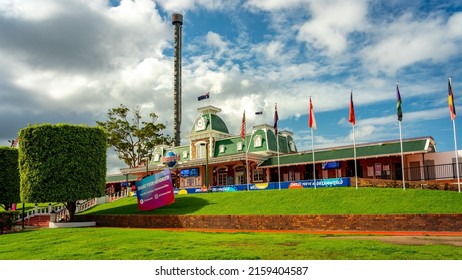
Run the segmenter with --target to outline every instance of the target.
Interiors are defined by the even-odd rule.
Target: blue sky
[[[66,0],[9,0],[0,2],[0,145],[9,145],[8,141],[15,138],[19,130],[28,124],[64,122],[93,125],[98,120],[104,120],[108,110],[122,103],[130,107],[139,106],[146,115],[152,111],[159,115],[159,120],[167,124],[167,133],[173,135],[173,28],[170,14],[177,12],[184,14],[183,37],[183,96],[182,145],[187,143],[186,137],[198,113],[196,108],[210,104],[219,107],[231,133],[238,134],[243,109],[247,116],[247,132],[253,124],[273,123],[274,104],[278,102],[279,128],[293,131],[299,150],[310,150],[311,134],[307,126],[309,95],[312,99],[318,128],[314,134],[315,149],[352,144],[352,130],[348,120],[350,90],[354,95],[356,122],[355,130],[357,143],[399,139],[395,87],[398,80],[403,103],[402,137],[434,136],[438,151],[454,150],[452,125],[447,104],[447,77],[452,77],[457,112],[462,110],[462,1],[450,1],[286,0],[238,0],[232,1],[192,0],[122,0]],[[123,165],[112,152],[108,157],[109,171],[115,171]],[[198,102],[196,97],[210,91],[210,100]],[[255,117],[252,112],[264,110],[263,116]],[[458,136],[458,148],[462,147],[462,136]]]

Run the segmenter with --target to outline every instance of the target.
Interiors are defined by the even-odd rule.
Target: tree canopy
[[[20,202],[20,183],[18,165],[18,150],[14,148],[6,147],[0,147],[0,207],[2,207],[6,210],[14,203]]]
[[[97,121],[97,125],[105,130],[108,136],[108,146],[114,148],[119,158],[123,161],[131,168],[141,165],[147,156],[152,153],[154,146],[161,144],[171,145],[172,141],[171,137],[162,133],[166,125],[157,122],[157,115],[152,112],[149,115],[152,121],[143,121],[140,108],[134,108],[131,112],[123,103],[119,107],[110,109],[107,114],[108,120],[104,122]]]
[[[20,191],[22,201],[35,203],[42,202],[60,202],[65,204],[69,211],[72,220],[75,212],[76,201],[98,197],[104,195],[106,172],[106,153],[107,149],[106,134],[101,128],[63,124],[53,125],[47,124],[26,127],[20,131],[19,155]]]

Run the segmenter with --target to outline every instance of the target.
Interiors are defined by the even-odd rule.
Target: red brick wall
[[[462,231],[462,214],[388,214],[386,215],[76,215],[77,221],[96,221],[97,226],[110,227],[158,228],[200,228],[223,229],[262,230],[345,230],[368,231]]]

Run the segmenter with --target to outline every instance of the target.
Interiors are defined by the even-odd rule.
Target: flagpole
[[[354,153],[354,157],[355,173],[355,180],[356,190],[358,190],[358,185],[357,168],[356,152],[356,148],[355,133],[355,127],[353,124],[352,128],[353,126],[353,141]]]
[[[405,171],[403,151],[402,134],[402,128],[401,121],[399,121],[399,125],[400,141],[401,157],[402,175],[402,186],[404,191],[405,189],[405,178],[404,176],[405,174],[404,169]]]
[[[461,192],[460,181],[459,167],[458,156],[457,144],[456,133],[455,119],[452,120],[453,124],[454,142],[455,149],[455,153],[456,169],[457,178],[458,190],[459,194]]]
[[[279,190],[281,190],[281,186],[280,173],[280,166],[279,149],[279,141],[277,133],[276,132],[277,146],[277,155],[278,171],[278,186]]]
[[[316,189],[316,177],[315,162],[314,145],[314,135],[313,128],[311,128],[311,133],[312,147],[312,151],[313,167],[313,175],[314,185],[314,189]]]
[[[248,152],[249,148],[247,147],[246,151],[246,181],[247,186],[246,188],[248,192],[249,190],[249,177],[248,160]],[[246,142],[244,139],[244,142],[246,146],[247,146]],[[249,138],[249,142],[250,144],[250,140]]]
[[[350,109],[348,121],[352,124],[353,132],[353,148],[354,156],[355,176],[355,180],[356,190],[358,190],[358,186],[357,167],[356,150],[355,131],[355,116],[354,112],[353,95],[352,91],[351,89],[350,98]]]
[[[401,156],[402,176],[402,185],[404,191],[405,189],[405,172],[404,158],[403,151],[402,132],[402,120],[403,116],[401,106],[402,102],[401,97],[399,90],[399,81],[396,82],[396,86],[397,110],[397,115],[399,124],[400,142]]]

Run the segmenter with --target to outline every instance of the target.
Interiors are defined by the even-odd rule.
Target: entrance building
[[[291,131],[279,131],[277,136],[272,125],[266,124],[255,125],[250,132],[246,134],[244,139],[238,134],[230,133],[224,121],[219,115],[221,109],[211,105],[198,109],[199,114],[190,130],[188,144],[180,146],[157,145],[153,150],[148,164],[134,168],[121,170],[123,175],[132,175],[139,178],[156,173],[166,168],[170,168],[174,179],[174,186],[179,189],[200,188],[207,191],[212,187],[249,184],[253,186],[271,182],[289,182],[305,180],[355,177],[353,145],[315,150],[315,171],[313,171],[313,151],[298,151]],[[422,167],[437,155],[434,141],[431,136],[403,139],[404,169],[401,163],[401,149],[399,140],[395,140],[361,144],[356,145],[356,154],[357,174],[359,178],[367,178],[401,180],[404,174],[406,180],[436,175],[434,169],[425,171]],[[415,167],[418,161],[419,168]]]

